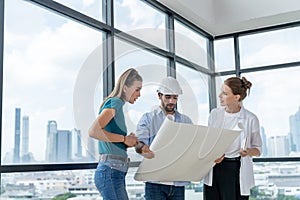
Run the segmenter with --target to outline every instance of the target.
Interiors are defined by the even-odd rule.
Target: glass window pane
[[[291,68],[272,70],[271,75],[269,71],[265,71],[245,74],[241,74],[253,83],[249,97],[245,99],[245,107],[256,114],[260,121],[261,131],[263,139],[264,149],[263,156],[273,157],[290,156],[299,155],[300,149],[300,128],[299,123],[300,115],[299,104],[300,100],[299,85],[300,67]]]
[[[166,33],[165,28],[166,26],[165,21],[166,15],[149,5],[142,1],[136,0],[116,0],[114,2],[115,18],[114,16],[115,22],[115,27],[121,30],[138,38],[146,41],[152,44],[161,48],[166,49]]]
[[[137,47],[129,44],[119,39],[115,39],[115,54],[116,58],[115,63],[115,75],[116,81],[123,72],[129,68],[135,68],[141,75],[143,79],[143,87],[141,91],[141,95],[137,101],[133,104],[126,103],[124,107],[124,112],[127,125],[128,132],[136,132],[136,126],[139,120],[143,113],[151,111],[153,107],[160,104],[158,99],[156,90],[159,84],[163,78],[167,76],[166,59],[151,53],[146,50]],[[141,156],[135,153],[135,152],[131,147],[128,152],[134,160],[141,160]]]
[[[200,65],[205,68],[208,68],[207,55],[207,39],[202,36],[199,34],[193,31],[181,23],[175,20],[175,50],[178,55],[199,65]]]
[[[98,71],[101,66],[100,62],[102,54],[100,50],[101,33],[52,13],[28,2],[12,0],[5,3],[5,32],[3,82],[2,139],[2,164],[64,162],[84,162],[90,160],[88,156],[89,148],[83,137],[87,132],[81,128],[76,116],[80,111],[83,116],[87,114],[89,110],[82,111],[82,104],[92,105],[92,99],[96,85],[84,80],[90,80],[95,77],[83,77],[83,81],[79,79],[86,73],[87,65],[94,63],[92,71]],[[78,93],[87,98],[85,91],[91,93],[91,99],[78,103]],[[90,73],[95,75],[98,79],[98,73]],[[94,60],[89,61],[92,55]],[[90,112],[94,111],[91,105]]]
[[[250,200],[251,198],[256,199],[299,199],[300,190],[299,185],[300,178],[299,169],[300,165],[296,162],[277,162],[271,163],[265,162],[261,163],[254,163],[254,168],[255,186],[252,190]]]
[[[54,0],[57,2],[71,8],[88,16],[98,20],[103,21],[102,16],[102,1],[104,0]]]
[[[53,199],[59,195],[63,195],[71,200],[98,200],[102,199],[94,183],[94,175],[95,169],[90,170],[75,170],[53,171],[14,173],[1,173],[1,200],[23,199]],[[137,169],[138,168],[130,167],[126,176],[126,189],[130,200],[139,200],[144,199],[144,195],[145,187],[144,182],[134,180],[134,175]],[[202,182],[200,183],[192,183],[186,187],[185,196],[186,199],[202,199]]]
[[[94,170],[76,170],[72,171],[51,171],[19,173],[1,173],[1,187],[3,192],[1,195],[1,199],[53,199],[59,195],[64,195],[70,197],[81,197],[81,199],[95,199],[100,196],[99,193],[94,184]]]
[[[228,39],[216,40],[214,42],[214,47],[215,67],[215,71],[218,72],[224,71],[235,70],[234,48],[234,42],[232,38]]]
[[[300,27],[295,27],[293,28],[285,29],[276,31],[268,32],[246,36],[240,37],[239,40],[240,48],[241,68],[247,68],[277,64],[300,61]]]
[[[179,97],[178,106],[178,110],[184,114],[188,115],[192,120],[194,124],[207,125],[208,120],[209,108],[209,101],[208,76],[200,72],[198,72],[193,69],[187,67],[183,65],[176,63],[176,77],[181,85],[183,90],[183,94]]]

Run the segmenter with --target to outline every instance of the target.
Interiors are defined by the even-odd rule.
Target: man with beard
[[[186,123],[192,123],[192,120],[187,116],[180,113],[176,110],[177,100],[178,102],[178,96],[182,94],[182,90],[177,80],[172,77],[167,77],[163,79],[159,88],[157,91],[160,102],[160,106],[151,111],[144,114],[143,115],[138,123],[136,132],[139,142],[136,146],[136,152],[139,153],[146,158],[150,159],[155,156],[149,148],[152,142],[166,117],[173,119],[175,122]],[[183,200],[185,196],[185,185],[189,184],[189,182],[178,181],[170,182],[149,181],[145,183],[145,200],[162,200],[166,199],[171,200]]]

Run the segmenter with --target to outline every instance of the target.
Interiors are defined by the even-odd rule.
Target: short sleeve
[[[111,108],[117,110],[121,109],[124,104],[124,102],[119,98],[111,98],[107,99],[103,106],[103,108],[102,106],[100,113],[103,109],[107,108]]]

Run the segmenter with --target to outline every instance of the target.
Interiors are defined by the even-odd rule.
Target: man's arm
[[[150,126],[151,120],[149,114],[150,113],[147,113],[143,114],[139,121],[137,125],[136,136],[139,138],[137,139],[147,145],[150,145]]]
[[[138,136],[138,143],[135,147],[136,152],[140,154],[146,158],[153,158],[154,156],[153,152],[149,149],[150,141],[150,128],[151,120],[150,115],[149,113],[145,113],[141,118],[138,123],[136,133],[137,138]]]

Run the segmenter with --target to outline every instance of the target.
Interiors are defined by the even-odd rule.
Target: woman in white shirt
[[[256,115],[245,109],[242,105],[242,101],[247,95],[247,90],[250,90],[252,84],[246,78],[232,77],[224,81],[219,97],[221,107],[212,110],[209,119],[209,126],[227,129],[233,129],[237,126],[242,129],[240,136],[229,146],[224,155],[216,160],[216,164],[213,168],[207,175],[204,180],[204,200],[248,200],[250,195],[250,190],[254,185],[253,165],[252,156],[260,156],[261,152],[262,140],[261,141],[259,121]]]

